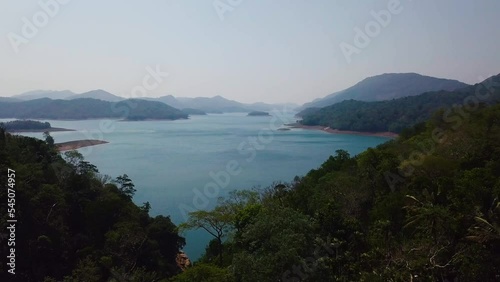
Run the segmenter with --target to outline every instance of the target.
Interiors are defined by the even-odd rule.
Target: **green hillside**
[[[175,277],[172,281],[312,281],[498,281],[500,273],[500,105],[470,111],[467,119],[462,119],[460,125],[443,120],[438,113],[425,124],[414,128],[398,138],[353,157],[341,149],[318,168],[311,170],[305,177],[297,177],[290,183],[277,184],[263,190],[234,192],[211,211],[191,213],[188,221],[180,227],[191,229],[206,228],[214,237],[200,263]]]
[[[346,89],[332,94],[325,97],[303,105],[301,109],[312,108],[319,108],[329,106],[347,100],[370,101],[382,101],[417,95],[425,92],[434,91],[454,91],[469,86],[469,85],[456,80],[445,79],[421,75],[416,73],[386,73],[379,75],[369,77]]]
[[[500,74],[488,79],[482,83],[455,91],[450,91],[429,92],[414,96],[395,99],[389,101],[369,102],[350,100],[346,101],[316,110],[309,110],[302,113],[302,124],[307,125],[318,125],[327,126],[334,129],[371,132],[383,132],[387,131],[399,133],[406,128],[425,121],[430,117],[432,113],[441,108],[445,108],[445,118],[452,120],[459,116],[466,114],[468,109],[476,107],[481,103],[491,104],[500,101]]]
[[[160,102],[150,101],[135,99],[130,99],[118,102],[111,102],[89,98],[84,98],[69,100],[55,100],[44,98],[39,99],[13,103],[5,102],[0,102],[0,118],[16,118],[25,119],[29,118],[36,119],[75,119],[108,118],[118,118],[130,120],[159,119],[167,119],[171,120],[187,118],[189,116],[177,109]]]
[[[82,155],[75,151],[70,151],[60,156],[53,145],[37,139],[7,134],[0,127],[0,182],[2,186],[0,190],[0,210],[1,243],[0,248],[4,262],[0,266],[0,281],[157,281],[161,278],[167,278],[181,271],[175,261],[178,251],[184,244],[184,239],[177,234],[176,227],[167,216],[150,217],[148,213],[151,207],[148,202],[138,207],[131,200],[136,190],[134,185],[127,175],[118,176],[114,179],[99,173],[96,167],[83,159]],[[9,274],[6,256],[15,256],[15,275]],[[14,245],[6,238],[13,238],[7,226],[12,226],[7,219],[15,219]]]

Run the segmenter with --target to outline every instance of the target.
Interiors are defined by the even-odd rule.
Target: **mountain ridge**
[[[0,102],[0,118],[63,119],[79,120],[83,119],[100,118],[120,118],[128,120],[163,119],[173,120],[188,118],[188,115],[177,109],[160,102],[135,99],[129,99],[117,102],[112,102],[89,98],[81,98],[69,100],[64,100],[60,99],[54,100],[47,97],[38,99],[20,102]]]
[[[465,102],[468,97],[475,97],[479,93],[486,91],[491,91],[488,99],[483,100],[477,99],[480,103],[489,104],[496,102],[500,102],[500,74],[491,77],[480,83],[453,91],[446,91],[446,90],[426,92],[418,95],[383,101],[367,101],[347,100],[325,107],[316,110],[309,108],[303,111],[302,119],[302,124],[312,126],[319,125],[329,127],[333,129],[367,132],[386,132],[386,131],[398,133],[407,128],[424,121],[430,118],[432,113],[444,107],[449,108],[459,105],[465,106]]]
[[[304,104],[300,109],[303,110],[307,108],[320,108],[332,105],[346,100],[371,101],[381,101],[404,97],[412,96],[431,91],[446,90],[451,91],[466,87],[471,86],[458,80],[439,78],[423,75],[416,73],[385,73],[369,77],[362,80],[350,87]]]
[[[299,105],[291,103],[283,103],[271,104],[262,102],[250,103],[252,104],[243,103],[217,95],[212,97],[175,97],[169,94],[155,98],[153,97],[140,97],[141,100],[153,101],[157,101],[178,109],[191,109],[201,111],[208,113],[237,112],[266,111],[270,111],[276,108],[280,110],[284,107],[291,109],[298,107]],[[76,94],[68,90],[59,91],[45,90],[36,90],[27,92],[9,97],[0,97],[0,101],[4,102],[25,101],[44,98],[69,100],[83,98],[91,98],[111,102],[116,102],[126,100],[127,98],[115,95],[107,91],[101,89],[97,89],[82,93]]]

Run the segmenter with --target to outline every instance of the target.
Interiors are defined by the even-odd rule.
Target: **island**
[[[253,111],[249,113],[248,112],[248,116],[269,116],[271,115],[267,112],[261,111]]]
[[[31,120],[13,120],[15,121],[4,122],[0,123],[0,127],[4,128],[8,132],[45,132],[66,131],[75,131],[71,129],[59,128],[52,127],[49,122],[43,122]]]

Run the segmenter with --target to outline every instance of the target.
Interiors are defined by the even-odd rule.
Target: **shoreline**
[[[309,130],[318,130],[332,134],[339,134],[360,135],[369,136],[384,137],[395,138],[399,136],[398,134],[391,132],[369,132],[353,131],[345,130],[331,129],[333,128],[318,125],[316,126],[312,126],[297,124],[285,124],[285,126],[288,126],[292,128],[297,128]]]
[[[54,144],[59,152],[71,150],[75,150],[80,148],[92,146],[109,143],[109,142],[101,140],[96,140],[87,139],[83,140],[78,140],[66,142],[58,143]]]
[[[50,127],[52,128],[44,129],[23,129],[7,130],[7,132],[12,133],[29,133],[34,132],[32,133],[41,132],[56,132],[73,131],[77,131],[73,129],[60,128]]]

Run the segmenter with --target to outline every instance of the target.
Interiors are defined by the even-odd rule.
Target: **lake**
[[[276,130],[284,124],[296,121],[291,113],[275,113],[273,117],[259,116],[250,117],[242,113],[230,113],[193,116],[189,120],[166,121],[142,121],[128,122],[109,120],[55,121],[46,119],[52,126],[73,129],[78,131],[51,133],[57,143],[81,139],[101,139],[111,143],[79,149],[86,159],[97,166],[100,172],[115,177],[126,173],[133,181],[137,190],[133,200],[138,206],[147,201],[152,205],[151,215],[170,215],[173,222],[177,224],[183,222],[188,211],[200,208],[211,208],[217,203],[217,197],[226,195],[230,191],[236,189],[248,189],[254,187],[266,187],[277,181],[290,182],[296,175],[301,176],[320,165],[338,149],[343,149],[354,155],[390,139],[383,137],[337,134],[331,134],[320,131],[297,129],[286,131]],[[210,238],[203,230],[184,233],[187,244],[184,250],[193,261],[199,258]],[[42,138],[42,133],[23,133],[23,135]]]

